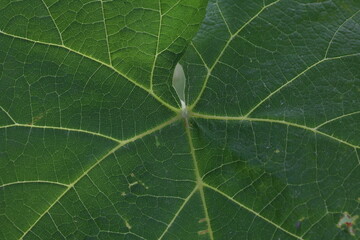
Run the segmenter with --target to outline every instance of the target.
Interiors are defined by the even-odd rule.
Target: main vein
[[[304,129],[326,137],[336,141],[354,148],[359,148],[360,150],[360,146],[356,145],[355,145],[344,140],[338,138],[334,136],[330,135],[318,130],[317,127],[313,128],[303,125],[282,120],[272,119],[258,118],[254,118],[243,116],[238,117],[226,116],[220,116],[210,115],[199,113],[192,113],[192,116],[197,118],[210,119],[228,121],[240,121],[259,122],[263,122],[281,124],[298,128]]]
[[[142,138],[159,130],[173,123],[178,120],[179,120],[180,116],[171,119],[163,123],[152,129],[142,133],[129,139],[123,141],[113,148],[91,166],[82,174],[70,184],[68,186],[48,208],[41,214],[38,218],[23,234],[20,239],[23,239],[27,234],[29,232],[33,229],[36,225],[52,208],[57,203],[61,200],[63,196],[65,196],[67,192],[74,188],[74,187],[83,177],[88,175],[90,171],[100,164],[101,162],[114,153],[122,147],[130,143]]]
[[[204,184],[201,177],[200,173],[196,156],[195,150],[192,139],[189,121],[188,122],[188,118],[186,118],[185,121],[185,126],[187,135],[192,158],[193,160],[194,169],[197,185],[198,190],[199,190],[202,203],[206,220],[208,227],[208,232],[211,240],[214,240],[213,233],[211,226],[211,224],[207,208],[206,200],[204,195],[203,184]]]

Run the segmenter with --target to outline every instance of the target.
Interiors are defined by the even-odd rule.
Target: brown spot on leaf
[[[202,223],[206,221],[208,219],[205,218],[203,218],[199,220],[198,223]]]
[[[39,115],[33,117],[32,120],[31,125],[33,125],[42,119],[45,115],[45,113],[42,113],[38,114]]]
[[[208,229],[204,230],[198,231],[198,235],[204,235],[209,233],[209,230]]]

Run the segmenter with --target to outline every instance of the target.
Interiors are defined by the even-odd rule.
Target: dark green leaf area
[[[200,171],[204,182],[208,189],[206,195],[210,219],[214,219],[212,226],[214,236],[218,235],[218,239],[226,239],[235,236],[247,235],[251,239],[261,239],[261,236],[282,236],[286,239],[293,239],[294,235],[304,235],[304,239],[316,239],[316,235],[324,236],[338,236],[342,234],[336,227],[342,212],[351,212],[354,216],[359,214],[358,196],[360,195],[359,180],[360,173],[358,152],[353,147],[325,136],[301,128],[278,123],[253,121],[220,121],[196,119],[193,123],[195,148]],[[295,226],[301,221],[301,228]],[[244,226],[244,228],[235,228],[235,226]],[[352,239],[348,233],[346,239]]]

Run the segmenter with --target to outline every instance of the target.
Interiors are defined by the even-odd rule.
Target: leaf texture
[[[360,36],[360,2],[353,0],[313,1],[273,0],[240,1],[236,0],[163,0],[159,1],[129,0],[120,1],[0,0],[0,239],[195,239],[224,240],[232,239],[311,240],[351,240],[360,238],[360,228],[356,220],[360,212]],[[185,100],[188,109],[183,109],[172,85],[172,74],[179,59],[186,75]]]

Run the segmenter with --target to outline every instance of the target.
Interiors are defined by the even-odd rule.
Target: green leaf
[[[112,1],[0,0],[0,239],[196,239],[351,240],[360,238],[360,228],[357,222],[360,211],[360,3],[354,0],[315,1],[271,0],[242,1],[238,0],[164,0],[158,1],[136,0]],[[182,108],[177,92],[187,106]]]

